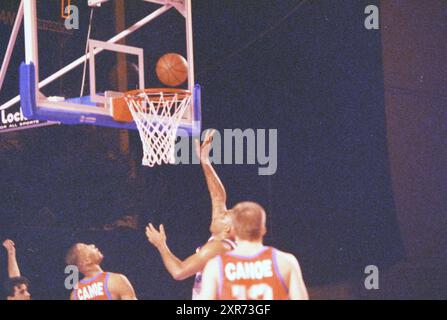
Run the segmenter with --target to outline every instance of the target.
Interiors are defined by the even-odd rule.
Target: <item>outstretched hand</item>
[[[146,227],[146,235],[148,239],[148,241],[156,247],[158,248],[163,245],[166,244],[166,236],[164,228],[164,226],[160,224],[160,228],[159,232],[151,223]]]
[[[15,243],[11,240],[8,239],[3,242],[3,245],[6,249],[9,255],[10,254],[15,254],[16,250],[15,252]]]
[[[203,142],[201,146],[199,139],[195,139],[195,146],[196,154],[201,163],[208,163],[210,162],[209,158],[209,154],[212,146],[213,137],[216,131],[215,129],[207,131]]]

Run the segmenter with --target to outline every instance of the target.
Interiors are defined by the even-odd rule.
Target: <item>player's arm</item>
[[[289,298],[292,300],[309,300],[309,296],[304,281],[299,263],[295,256],[288,254],[287,257],[288,263],[291,267],[289,283],[288,288],[289,286]]]
[[[135,292],[132,285],[125,275],[119,274],[111,274],[108,284],[108,288],[114,299],[121,300],[137,300]]]
[[[212,140],[216,130],[212,130],[206,134],[205,138],[201,146],[199,140],[195,140],[196,148],[196,153],[200,160],[201,164],[205,177],[211,200],[212,204],[212,217],[223,213],[227,210],[226,205],[227,196],[225,188],[218,175],[213,167],[209,158],[209,154],[212,146]]]
[[[209,242],[196,253],[192,255],[185,260],[180,260],[172,253],[167,245],[166,236],[163,225],[161,225],[159,231],[150,223],[146,229],[146,234],[149,240],[158,250],[165,266],[168,271],[175,280],[184,280],[194,275],[203,269],[208,261],[212,258],[229,250],[229,248],[226,248],[224,243],[220,241],[213,241]]]
[[[13,241],[8,239],[3,242],[3,245],[7,251],[8,257],[8,274],[9,278],[19,277],[21,276],[19,267],[17,262],[16,255],[15,245]]]
[[[217,257],[210,260],[206,265],[202,275],[202,281],[200,294],[198,300],[217,300],[218,282],[219,263],[219,259]]]

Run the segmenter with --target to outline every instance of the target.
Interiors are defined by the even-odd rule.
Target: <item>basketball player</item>
[[[3,245],[7,251],[8,257],[8,275],[9,279],[4,283],[4,289],[6,296],[7,300],[30,300],[31,296],[28,290],[29,286],[29,282],[27,278],[21,276],[20,270],[17,262],[15,245],[13,241],[8,239],[3,242]]]
[[[206,265],[203,275],[200,299],[207,300],[308,300],[308,295],[297,259],[291,254],[280,251],[274,248],[263,245],[263,238],[266,233],[266,215],[264,209],[258,204],[251,202],[243,202],[233,207],[233,224],[236,240],[238,245],[235,250],[214,258]]]
[[[163,224],[158,231],[151,223],[146,229],[146,234],[150,243],[152,243],[158,250],[165,266],[168,271],[175,280],[183,280],[195,275],[195,281],[193,291],[193,300],[198,298],[201,288],[201,272],[208,261],[212,258],[220,254],[233,250],[235,245],[230,236],[231,226],[231,216],[226,207],[226,192],[224,187],[211,164],[209,156],[213,136],[215,132],[214,130],[205,135],[204,141],[201,147],[196,139],[196,152],[201,162],[202,167],[206,180],[212,203],[212,220],[210,230],[212,235],[208,242],[202,247],[196,250],[196,253],[182,261],[173,254],[167,245],[165,232]]]
[[[103,254],[97,249],[95,245],[90,245],[79,243],[71,247],[66,256],[66,263],[69,265],[75,265],[85,278],[79,282],[71,294],[71,300],[136,300],[136,296],[133,287],[127,278],[123,275],[103,271],[100,266],[103,259]]]

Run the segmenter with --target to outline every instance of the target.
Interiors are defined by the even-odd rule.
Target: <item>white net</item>
[[[130,94],[125,97],[126,102],[137,126],[143,146],[143,156],[142,165],[151,167],[163,164],[171,164],[175,162],[175,144],[177,136],[177,130],[181,120],[191,102],[191,94],[186,91],[181,91],[155,92],[146,90],[134,94]]]

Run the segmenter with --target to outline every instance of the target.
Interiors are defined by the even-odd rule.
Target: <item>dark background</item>
[[[402,212],[396,210],[404,201],[396,202],[395,196],[406,192],[396,188],[396,180],[389,168],[400,168],[402,163],[392,157],[390,162],[390,130],[386,75],[397,63],[388,62],[383,45],[387,37],[384,32],[364,29],[365,7],[380,1],[277,1],[193,0],[196,79],[203,87],[203,128],[269,128],[278,130],[278,170],[274,176],[259,176],[255,165],[221,165],[217,170],[227,189],[229,207],[242,200],[255,200],[267,208],[269,231],[265,242],[298,256],[313,298],[348,298],[369,297],[362,287],[365,265],[375,264],[386,274],[409,259],[408,239],[417,239],[424,236],[416,232],[406,232],[403,243],[400,232],[411,229],[415,224],[403,228]],[[33,297],[37,299],[60,299],[69,297],[63,286],[64,254],[71,244],[82,241],[96,244],[105,254],[104,269],[127,274],[141,299],[189,299],[193,280],[177,282],[169,277],[156,250],[146,242],[143,227],[149,221],[165,224],[171,250],[183,259],[208,239],[210,218],[210,202],[201,170],[197,165],[171,166],[149,169],[140,166],[141,147],[137,133],[131,133],[129,152],[121,152],[119,131],[105,128],[57,126],[0,135],[0,154],[0,236],[12,238],[17,244],[19,262],[24,275],[31,279]],[[182,22],[173,11],[149,27],[144,37],[132,36],[127,43],[145,47],[148,60],[147,71],[151,86],[158,85],[153,73],[156,59],[167,51],[182,52],[183,34],[176,31]],[[88,10],[81,10],[81,29],[70,35],[41,35],[40,47],[41,73],[47,75],[82,54],[85,43]],[[114,33],[110,4],[95,13],[93,38],[104,40]],[[78,95],[82,71],[79,67],[72,75],[44,90],[70,95]],[[105,232],[102,227],[125,215],[138,215],[139,230],[124,228]],[[137,1],[126,1],[128,24],[143,16],[147,9]],[[3,101],[18,91],[12,75],[0,95]],[[1,24],[2,51],[6,49],[11,27]],[[106,70],[116,62],[113,55],[106,55],[98,69]],[[439,21],[446,17],[443,2],[427,1],[440,10]],[[444,158],[442,169],[431,172],[432,177],[446,178]],[[445,35],[445,24],[435,25],[428,31]],[[406,1],[395,1],[393,8],[397,13],[406,8]],[[422,297],[444,297],[445,289],[434,294],[428,290]],[[98,83],[110,83],[110,73],[103,71]],[[58,12],[40,9],[47,18],[57,19]],[[397,290],[379,297],[397,298],[403,295]],[[1,270],[6,270],[6,255],[2,252],[0,259]],[[434,205],[440,213],[447,207],[444,202]],[[16,52],[13,60],[17,65],[23,58]],[[441,98],[440,109],[445,103],[445,89]],[[4,6],[14,7],[15,1],[8,1]],[[414,296],[421,297],[421,291],[414,289]],[[7,271],[1,271],[0,278],[5,279]],[[444,139],[440,138],[439,146],[445,147]],[[98,27],[102,24],[110,25],[109,29]],[[445,121],[440,125],[445,135]],[[433,47],[441,44],[434,38]],[[394,51],[393,57],[403,57]],[[446,261],[438,255],[438,261]]]

